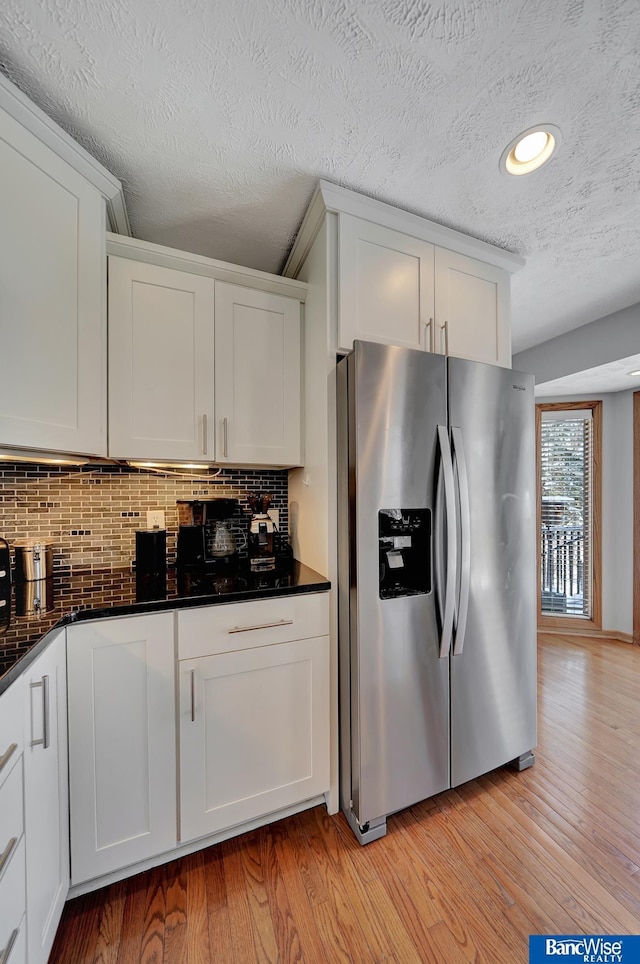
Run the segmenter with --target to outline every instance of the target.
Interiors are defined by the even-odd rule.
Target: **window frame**
[[[602,625],[602,534],[601,530],[602,508],[602,399],[589,401],[572,401],[536,404],[535,418],[536,424],[536,511],[537,524],[536,543],[537,570],[537,615],[539,629],[600,630]],[[582,410],[591,410],[592,418],[592,513],[591,536],[591,618],[573,616],[547,615],[542,613],[541,576],[541,553],[540,536],[542,520],[541,444],[542,412]]]

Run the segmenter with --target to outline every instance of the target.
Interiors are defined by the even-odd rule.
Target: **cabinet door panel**
[[[448,322],[448,352],[452,356],[511,367],[511,359],[509,313],[509,280],[501,269],[438,247],[435,257],[436,296],[435,294],[437,349],[444,354],[445,348],[443,324]]]
[[[67,712],[65,635],[62,631],[29,669],[25,681],[25,729],[26,737],[24,755],[26,856],[27,866],[27,938],[30,964],[46,964],[69,888],[68,784],[67,750]]]
[[[214,282],[209,279],[174,270],[111,256],[109,264],[109,453],[112,457],[188,460],[213,458],[213,368]]]
[[[433,316],[433,245],[393,230],[340,213],[339,224],[340,294],[339,317],[339,350],[350,351],[355,338],[418,349],[430,349],[432,335],[429,323]]]
[[[181,776],[181,839],[187,840],[215,832],[312,797],[328,789],[329,675],[327,636],[180,662],[181,711],[180,720]]]
[[[297,465],[301,460],[300,304],[296,300],[216,281],[216,309],[215,332],[216,358],[216,461],[248,464]]]
[[[173,618],[171,614],[153,614],[86,624],[68,629],[69,719],[69,759],[70,781],[72,881],[76,884],[175,847],[176,829],[174,657]]]
[[[102,455],[106,454],[106,376],[105,245],[104,205],[100,193],[8,115],[0,117],[0,170],[5,188],[0,194],[0,222],[6,240],[0,265],[0,286],[2,290],[2,354],[4,363],[0,383],[0,444]]]

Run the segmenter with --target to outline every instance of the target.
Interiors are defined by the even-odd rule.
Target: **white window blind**
[[[541,570],[542,612],[547,615],[564,615],[592,618],[592,504],[593,426],[591,410],[566,409],[542,412],[540,463],[541,473]]]

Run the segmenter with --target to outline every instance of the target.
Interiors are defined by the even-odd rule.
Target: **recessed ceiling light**
[[[640,376],[640,370],[635,370],[637,371],[633,371],[626,373],[630,376]]]
[[[560,144],[561,132],[557,126],[549,124],[543,124],[528,129],[522,132],[507,145],[500,158],[500,170],[506,174],[521,175],[531,173],[543,165],[549,159]]]

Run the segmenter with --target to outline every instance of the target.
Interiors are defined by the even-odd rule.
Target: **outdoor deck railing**
[[[566,611],[570,609],[581,608],[584,595],[585,562],[584,531],[583,526],[543,525],[541,532],[541,577],[543,609]]]

